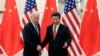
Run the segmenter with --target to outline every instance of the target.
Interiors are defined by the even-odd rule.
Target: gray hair
[[[34,10],[31,14],[31,16],[40,15],[40,13],[39,12]]]

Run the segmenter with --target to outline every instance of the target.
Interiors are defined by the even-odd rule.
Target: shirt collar
[[[56,28],[59,28],[60,22],[57,26],[56,24]],[[53,29],[55,27],[53,24]]]

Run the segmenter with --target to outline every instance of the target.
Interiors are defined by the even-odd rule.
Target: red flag
[[[99,25],[97,28],[97,30],[95,40],[94,44],[93,49],[95,52],[94,54],[98,53],[99,51],[100,53],[100,22]]]
[[[97,39],[98,41],[97,30],[99,24],[99,20],[97,8],[96,0],[88,0],[86,7],[86,10],[84,14],[81,26],[80,37],[80,42],[83,49],[86,54],[86,56],[90,56],[97,52],[99,49],[96,47],[99,46]]]
[[[18,51],[22,49],[23,45],[22,46],[22,41],[20,37],[20,29],[21,31],[20,23],[17,10],[15,2],[15,0],[6,0],[5,9],[7,10],[4,11],[2,24],[1,29],[1,45],[6,52],[8,56],[12,56],[16,54]]]
[[[1,40],[1,23],[0,25],[0,42]],[[1,41],[0,43],[1,45]]]
[[[1,40],[1,23],[0,25],[0,42]],[[1,49],[0,47],[0,54],[4,54],[3,53]],[[1,41],[0,43],[1,45]]]
[[[46,0],[46,2],[44,14],[43,19],[41,25],[41,36],[42,38],[41,39],[43,40],[45,36],[47,26],[51,24],[51,14],[56,11],[57,11],[56,2],[56,0]]]

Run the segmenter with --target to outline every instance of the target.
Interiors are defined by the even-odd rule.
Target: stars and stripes
[[[76,7],[75,2],[75,0],[66,0],[64,10],[63,19],[62,20],[63,24],[67,25],[68,26],[72,36],[72,40],[71,44],[68,49],[70,56],[81,56],[82,52],[82,50],[79,43],[79,37],[78,39],[80,31],[80,27],[79,24],[80,24],[78,16]]]

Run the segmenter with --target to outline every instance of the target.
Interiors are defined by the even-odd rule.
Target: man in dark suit
[[[24,44],[24,50],[23,55],[26,56],[39,56],[39,52],[41,49],[40,43],[41,45],[40,40],[40,26],[38,22],[39,20],[39,13],[36,11],[34,11],[31,16],[31,22],[30,22],[27,24],[25,26],[23,30],[23,34]]]
[[[43,41],[41,46],[42,46],[43,49],[44,45],[45,47],[48,42],[49,44],[49,51],[48,49],[49,53],[49,56],[68,56],[68,54],[67,49],[71,42],[71,38],[70,33],[68,27],[65,26],[60,23],[60,18],[61,16],[59,12],[54,12],[51,17],[52,19],[52,25],[48,26],[47,29],[46,36],[44,40],[45,41]]]

